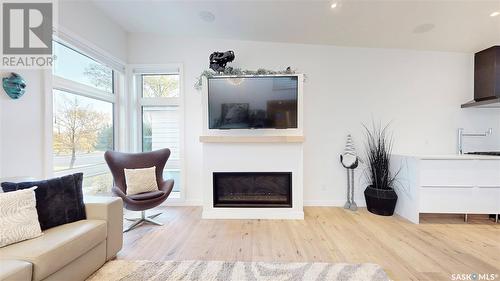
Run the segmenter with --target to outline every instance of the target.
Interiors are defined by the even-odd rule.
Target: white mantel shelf
[[[205,143],[301,143],[305,140],[304,136],[233,136],[235,135],[229,136],[210,136],[200,136],[199,138],[200,142]]]

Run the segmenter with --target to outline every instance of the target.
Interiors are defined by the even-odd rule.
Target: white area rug
[[[86,281],[165,281],[169,280],[212,281],[261,281],[265,280],[280,281],[297,281],[302,280],[306,281],[349,280],[370,281],[389,280],[386,274],[380,266],[375,264],[317,263],[278,263],[256,262],[234,262],[212,261],[167,261],[161,262],[116,260],[108,262]]]

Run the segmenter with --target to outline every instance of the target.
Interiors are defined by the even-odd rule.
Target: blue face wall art
[[[9,97],[13,99],[19,99],[25,93],[26,89],[26,82],[19,74],[15,73],[11,73],[10,77],[3,78],[2,81],[3,88]]]

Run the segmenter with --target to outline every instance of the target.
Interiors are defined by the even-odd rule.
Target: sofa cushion
[[[4,246],[25,240],[34,238],[42,235],[37,213],[36,207],[35,192],[34,194],[35,186],[33,188],[6,193],[0,193],[0,247],[4,247]]]
[[[24,261],[16,260],[2,260],[0,268],[0,280],[11,281],[31,281],[32,273],[32,264],[28,262]]]
[[[83,173],[76,173],[76,174],[40,181],[15,183],[3,182],[1,185],[4,191],[7,192],[38,186],[35,191],[36,201],[36,206],[41,229],[44,230],[56,226],[84,219],[86,218],[82,190],[82,185]]]
[[[107,231],[106,221],[100,220],[82,220],[49,229],[43,232],[43,235],[37,238],[11,245],[0,249],[0,259],[15,259],[27,261],[33,264],[33,281],[41,280],[62,268],[80,256],[84,254],[106,239]]]

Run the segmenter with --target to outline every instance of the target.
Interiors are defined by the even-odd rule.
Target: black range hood
[[[474,100],[461,105],[462,108],[474,107],[500,108],[500,46],[494,46],[474,54]]]

